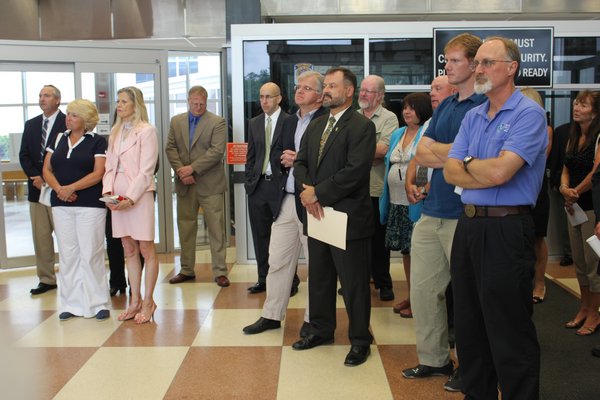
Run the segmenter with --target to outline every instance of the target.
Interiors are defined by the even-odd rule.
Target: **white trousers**
[[[301,245],[304,250],[305,257],[308,264],[308,256],[307,237],[303,235],[303,227],[297,216],[294,194],[287,194],[284,198],[278,217],[272,224],[269,251],[269,271],[266,279],[267,295],[263,306],[262,317],[279,321],[284,319],[289,301],[291,289],[300,253]],[[308,323],[308,288],[307,290],[307,303],[304,320]]]
[[[69,312],[75,315],[90,318],[95,316],[98,311],[109,308],[109,293],[104,256],[104,240],[106,209],[89,207],[52,207],[53,216],[59,251],[59,271],[57,275],[61,303],[59,312]]]

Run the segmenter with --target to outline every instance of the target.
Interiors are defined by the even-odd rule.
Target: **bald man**
[[[257,283],[247,289],[251,294],[260,293],[266,291],[266,279],[269,268],[268,260],[271,231],[271,226],[278,214],[283,194],[281,190],[282,180],[282,171],[280,166],[281,150],[276,150],[282,146],[277,146],[277,142],[281,140],[281,134],[284,120],[290,115],[281,110],[279,105],[282,99],[281,92],[279,86],[272,82],[267,82],[260,89],[260,103],[263,113],[250,120],[248,126],[248,150],[245,171],[245,187],[248,197],[248,203],[249,217],[257,263],[258,276]]]

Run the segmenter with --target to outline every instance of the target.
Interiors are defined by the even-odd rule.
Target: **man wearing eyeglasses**
[[[260,89],[259,95],[260,103],[263,113],[250,120],[248,124],[248,149],[245,170],[245,187],[248,198],[248,211],[257,265],[258,277],[256,284],[247,289],[252,294],[260,293],[266,291],[266,279],[269,269],[269,248],[271,233],[271,226],[279,211],[281,195],[282,174],[280,166],[281,151],[277,150],[277,142],[281,140],[281,134],[284,120],[289,116],[279,106],[282,99],[279,86],[272,82],[266,82]]]
[[[408,379],[448,375],[453,374],[453,366],[448,347],[448,325],[445,293],[450,281],[450,264],[451,250],[455,227],[462,210],[459,196],[454,191],[454,187],[444,181],[442,168],[465,113],[485,101],[485,96],[474,94],[473,86],[475,79],[472,62],[481,43],[479,37],[466,33],[453,38],[445,45],[444,52],[446,62],[445,69],[449,84],[456,85],[457,93],[444,99],[434,112],[427,130],[418,144],[415,160],[417,164],[433,169],[429,192],[424,200],[421,217],[414,226],[411,242],[410,300],[415,326],[417,355],[419,362],[417,366],[403,370],[402,375]],[[444,387],[448,390],[454,390],[451,378]]]
[[[375,75],[369,75],[363,79],[360,88],[358,102],[361,109],[357,111],[368,118],[375,124],[377,141],[374,159],[370,174],[370,194],[374,212],[374,220],[375,232],[372,238],[372,253],[370,263],[370,269],[375,288],[380,290],[379,295],[381,301],[394,301],[393,283],[390,275],[390,251],[385,246],[385,238],[386,226],[380,223],[379,210],[379,199],[382,195],[385,170],[383,159],[388,150],[391,134],[399,125],[397,115],[383,107],[385,91],[385,83],[382,77]]]
[[[541,186],[545,165],[545,150],[548,142],[545,110],[515,88],[514,81],[519,72],[520,54],[514,41],[500,37],[490,37],[481,45],[473,62],[475,69],[475,92],[487,95],[487,101],[466,114],[444,166],[444,176],[447,182],[460,188],[464,209],[456,227],[451,256],[451,269],[455,303],[455,326],[463,389],[466,398],[485,399],[497,398],[499,387],[503,399],[539,399],[540,349],[532,317],[533,305],[531,298],[535,262],[534,243],[534,225],[530,210],[535,203]]]
[[[281,154],[281,167],[283,174],[282,194],[279,213],[272,226],[269,250],[269,271],[266,279],[267,287],[267,292],[261,316],[256,322],[242,329],[245,334],[257,334],[270,329],[277,329],[281,327],[281,322],[284,318],[290,297],[298,292],[299,279],[295,273],[301,246],[308,264],[308,256],[307,237],[303,233],[303,214],[304,208],[301,203],[298,191],[296,191],[293,173],[293,164],[304,133],[310,122],[326,112],[322,106],[323,76],[315,71],[307,71],[298,76],[298,83],[295,88],[295,103],[299,108],[297,112],[289,117],[284,121],[281,140],[277,140],[277,152]],[[306,308],[304,329],[307,330],[308,319],[308,307]]]

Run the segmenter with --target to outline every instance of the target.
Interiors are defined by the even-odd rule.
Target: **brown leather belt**
[[[464,205],[464,212],[466,216],[470,218],[479,217],[502,217],[512,215],[529,214],[531,210],[531,206],[477,206],[470,204]]]

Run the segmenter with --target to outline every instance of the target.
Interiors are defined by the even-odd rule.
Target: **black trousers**
[[[257,262],[258,278],[258,283],[266,283],[266,278],[269,268],[268,260],[269,256],[269,248],[271,232],[271,228],[276,211],[277,201],[280,197],[280,189],[275,180],[267,181],[261,177],[254,192],[248,196],[248,212],[252,234],[255,254]]]
[[[125,288],[127,284],[125,276],[125,264],[124,251],[121,239],[119,238],[113,238],[112,233],[112,213],[108,208],[107,210],[105,232],[107,252],[109,264],[110,274],[109,282],[110,288]]]
[[[370,256],[370,238],[347,241],[346,250],[342,250],[315,239],[308,237],[309,260],[309,299],[310,333],[326,338],[333,337],[336,326],[336,302],[337,294],[336,290],[338,275],[343,291],[343,296],[349,320],[349,338],[352,345],[369,346],[373,339],[369,329],[371,307],[370,302],[369,272],[367,267]]]
[[[384,287],[393,288],[392,279],[390,273],[390,250],[385,247],[385,239],[386,225],[381,225],[380,221],[379,204],[379,197],[371,197],[374,213],[374,222],[375,232],[371,239],[372,253],[369,266],[376,290]]]
[[[532,319],[533,306],[531,298],[535,259],[534,248],[534,223],[529,214],[500,217],[483,217],[469,218],[464,215],[458,221],[451,254],[451,271],[454,296],[455,327],[456,341],[459,354],[463,391],[469,398],[484,400],[498,398],[497,389],[498,383],[504,400],[534,400],[539,398],[540,349]]]

